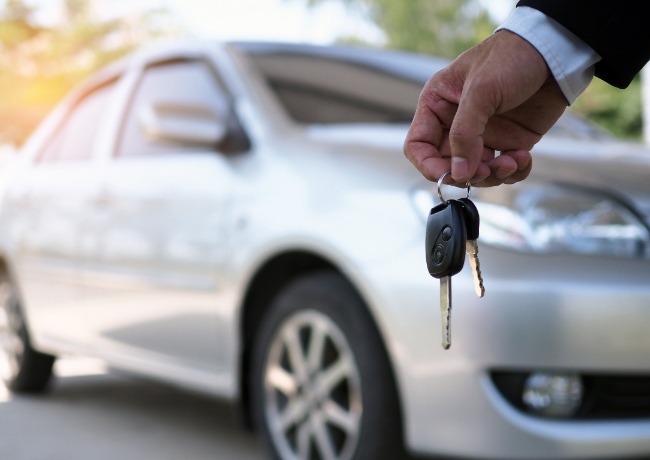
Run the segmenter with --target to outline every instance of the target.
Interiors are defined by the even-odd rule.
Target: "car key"
[[[438,205],[432,209],[427,220],[425,246],[427,266],[431,276],[440,279],[440,305],[442,321],[442,349],[449,349],[451,342],[451,310],[452,306],[451,277],[462,270],[465,258],[466,238],[467,227],[464,218],[463,204],[456,200],[449,200]]]
[[[478,243],[480,219],[478,210],[474,203],[468,198],[462,198],[457,200],[463,204],[464,215],[467,228],[467,235],[466,252],[468,255],[473,275],[475,291],[478,297],[481,298],[484,296],[485,292],[484,284],[480,268],[480,262],[478,256]]]

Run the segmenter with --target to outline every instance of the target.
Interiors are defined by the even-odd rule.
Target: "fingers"
[[[449,132],[438,117],[431,110],[422,114],[419,118],[419,122],[415,120],[407,136],[404,147],[405,155],[427,179],[434,182],[445,173],[452,170],[452,150]],[[468,180],[475,186],[484,187],[515,183],[525,179],[530,173],[532,166],[532,158],[529,150],[507,150],[495,157],[495,150],[481,144],[480,156],[477,160],[476,168],[472,176],[468,179],[457,180],[452,177],[447,177],[446,182],[463,188]],[[501,120],[497,117],[490,120],[487,131],[487,137],[492,136],[492,131],[500,132],[498,128],[505,129],[512,133],[522,131],[521,138],[527,137],[527,141],[532,145],[537,139],[536,135],[528,131],[509,120]],[[436,124],[436,130],[421,130],[422,124],[431,123],[432,119]],[[455,109],[447,107],[446,116]]]
[[[511,158],[515,161],[517,168],[513,173],[503,179],[504,183],[511,184],[521,181],[527,178],[532,170],[533,163],[532,154],[528,151],[520,150],[518,151],[512,151],[502,152],[498,158]]]
[[[459,57],[452,65],[464,74],[464,82],[457,112],[450,131],[450,141],[452,152],[452,178],[461,182],[474,176],[484,145],[504,151],[529,151],[561,113],[557,106],[560,92],[553,85],[549,88],[543,87],[551,74],[548,67],[537,50],[516,34],[498,32]],[[515,174],[515,158],[506,155],[501,159],[495,159],[492,170],[495,180],[505,180]]]
[[[451,171],[451,149],[449,139],[449,130],[442,128],[440,139],[437,143],[437,147],[426,141],[419,141],[414,139],[415,133],[411,131],[407,136],[404,147],[404,151],[407,157],[423,175],[427,179],[435,182],[445,173]],[[470,181],[473,183],[481,182],[491,175],[491,173],[488,163],[495,158],[495,151],[484,146],[480,159],[480,163]],[[445,183],[465,187],[466,181],[454,181],[450,175],[445,179]]]
[[[513,184],[521,181],[527,178],[531,172],[533,163],[531,153],[520,149],[519,151],[511,151],[503,152],[497,157],[487,163],[491,174],[483,181],[472,184],[477,187],[490,187],[505,184]]]
[[[532,165],[530,151],[564,110],[566,103],[560,90],[547,82],[550,72],[544,60],[530,44],[514,34],[499,32],[461,55],[448,67],[434,75],[427,83],[421,93],[414,119],[404,144],[405,155],[427,179],[434,181],[450,170],[454,182],[462,186],[469,180],[480,187],[518,182],[529,176]],[[495,157],[494,150],[502,151],[501,155]]]
[[[451,125],[455,115],[457,106],[449,101],[439,93],[445,93],[445,78],[441,73],[437,73],[428,81],[423,90],[410,128],[405,139],[404,148],[405,155],[424,177],[435,182],[443,174],[450,170],[449,158],[443,160],[442,147],[443,143],[447,143],[448,133],[447,127]]]

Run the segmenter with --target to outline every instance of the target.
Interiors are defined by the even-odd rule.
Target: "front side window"
[[[158,64],[148,67],[144,72],[134,95],[123,125],[121,141],[118,146],[117,156],[147,155],[165,153],[173,151],[205,149],[205,145],[199,145],[195,142],[183,142],[182,131],[190,132],[199,124],[201,129],[210,129],[208,115],[218,119],[228,119],[229,103],[227,95],[220,85],[213,71],[206,62],[198,60],[190,61],[175,61]],[[159,116],[161,126],[165,122],[173,122],[176,135],[172,141],[150,135],[147,131],[147,120],[153,116]]]
[[[92,157],[95,140],[104,119],[109,101],[114,89],[114,81],[103,85],[91,91],[81,98],[68,115],[40,157],[39,162],[55,162],[88,160]]]

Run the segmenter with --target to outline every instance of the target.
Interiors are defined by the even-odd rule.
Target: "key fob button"
[[[452,228],[448,226],[447,226],[443,229],[442,233],[442,237],[443,241],[448,241],[451,239],[452,235]]]
[[[435,247],[433,255],[433,261],[436,265],[440,265],[443,262],[444,258],[444,248],[440,245],[439,245]]]

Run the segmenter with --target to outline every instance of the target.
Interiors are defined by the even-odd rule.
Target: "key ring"
[[[447,171],[440,177],[437,183],[437,192],[441,202],[445,203],[449,201],[448,200],[444,200],[441,189],[444,180],[447,175],[451,173],[451,171]],[[471,195],[471,184],[469,180],[466,182],[467,190],[467,198],[469,199]]]

